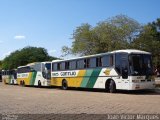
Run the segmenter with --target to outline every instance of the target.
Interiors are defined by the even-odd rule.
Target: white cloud
[[[14,36],[14,39],[18,40],[22,40],[26,39],[26,36],[22,35],[18,35]]]
[[[53,49],[54,50],[50,50],[47,52],[51,55],[52,55],[57,51]]]

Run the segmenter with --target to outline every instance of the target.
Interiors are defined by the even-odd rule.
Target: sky
[[[139,23],[144,24],[154,21],[158,18],[160,18],[160,0],[0,0],[0,60],[2,60],[8,55],[15,50],[19,50],[27,46],[41,47],[46,48],[50,56],[60,57],[62,54],[61,50],[62,46],[72,46],[73,39],[71,39],[74,31],[77,27],[84,23],[88,23],[94,27],[98,22],[103,21],[114,16],[122,14],[134,19],[138,21]]]

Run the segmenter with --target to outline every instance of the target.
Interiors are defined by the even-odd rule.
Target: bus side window
[[[110,55],[109,57],[110,65],[108,66],[113,66],[113,55]]]
[[[68,62],[65,62],[65,70],[68,70],[70,65],[70,62],[66,61]]]
[[[102,57],[97,57],[96,60],[96,67],[101,67],[102,65]]]
[[[63,63],[60,63],[60,70],[65,70],[65,62],[61,62]]]
[[[60,63],[57,63],[57,70],[60,70]]]
[[[77,68],[79,69],[83,69],[84,67],[84,59],[80,59],[82,60],[78,60],[77,63]]]
[[[102,66],[110,67],[109,66],[109,56],[107,55],[105,56],[103,56],[102,59]]]
[[[96,67],[96,58],[90,58],[90,63],[89,67],[92,68]]]
[[[53,69],[52,67],[52,71],[57,71],[58,69],[58,64],[56,63],[52,63]]]
[[[91,59],[84,59],[84,68],[89,68],[90,60]]]
[[[69,69],[73,69],[72,70],[76,69],[76,65],[77,67],[76,62],[74,59],[74,61],[70,61],[69,64]]]

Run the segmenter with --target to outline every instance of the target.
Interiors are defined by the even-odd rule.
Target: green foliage
[[[62,50],[65,55],[70,54],[74,54],[82,56],[83,55],[87,55],[99,53],[106,52],[118,49],[121,49],[130,48],[132,41],[134,40],[141,29],[141,27],[139,23],[131,18],[128,17],[124,15],[119,15],[114,17],[113,17],[104,21],[100,22],[94,27],[88,24],[82,24],[81,26],[77,27],[73,34],[73,38],[72,47],[70,48],[66,46],[64,46]]]
[[[120,49],[138,49],[147,51],[152,53],[153,57],[154,65],[160,65],[160,18],[153,22],[143,26],[141,25],[135,20],[124,15],[119,15],[117,16],[116,16],[100,22],[94,27],[87,23],[80,26],[76,28],[73,34],[72,40],[73,38],[73,40],[71,48],[67,46],[62,46],[62,51],[64,55],[72,54],[81,56],[86,55],[101,53]]]
[[[26,47],[20,50],[17,50],[13,52],[2,61],[2,68],[5,69],[13,69],[19,67],[17,66],[22,66],[28,64],[28,63],[37,62],[48,61],[56,59],[56,58],[49,56],[46,49],[42,48],[32,47]]]
[[[0,71],[2,68],[2,61],[0,61]]]
[[[160,19],[157,19],[157,20],[151,23],[149,23],[143,27],[142,31],[140,33],[138,38],[134,40],[134,42],[132,44],[134,48],[144,50],[152,53],[154,64],[154,65],[158,65],[159,64],[160,66],[160,61],[159,63],[160,57]]]

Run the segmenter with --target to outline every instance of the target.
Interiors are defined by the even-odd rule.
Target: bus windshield
[[[46,63],[45,66],[47,69],[47,70],[51,70],[51,63]]]
[[[153,74],[152,65],[151,55],[147,54],[131,54],[129,57],[129,62],[131,75],[145,75],[149,76],[147,75],[151,75]]]

